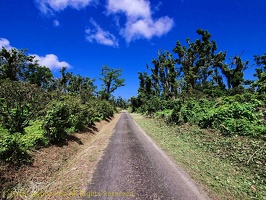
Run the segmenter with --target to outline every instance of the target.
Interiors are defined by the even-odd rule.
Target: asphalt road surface
[[[167,156],[141,129],[135,122],[128,113],[124,112],[117,123],[108,145],[101,160],[98,165],[91,182],[88,187],[83,199],[105,199],[109,200],[114,199],[139,199],[143,200],[147,199],[168,200],[172,199],[179,200],[209,199],[207,195],[188,177],[184,170],[174,164]]]

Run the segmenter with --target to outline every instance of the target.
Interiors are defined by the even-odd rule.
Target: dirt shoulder
[[[81,134],[77,133],[70,136],[67,141],[58,145],[54,145],[48,148],[43,148],[33,153],[34,161],[31,166],[22,166],[18,170],[7,168],[10,166],[1,166],[1,170],[4,174],[6,182],[10,181],[10,185],[18,183],[9,195],[9,199],[72,199],[80,195],[86,188],[91,179],[97,164],[101,158],[104,150],[108,143],[116,123],[120,117],[120,114],[116,114],[110,121],[103,121],[95,124],[95,126],[87,132]]]

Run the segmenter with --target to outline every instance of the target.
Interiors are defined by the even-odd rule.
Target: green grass
[[[162,120],[147,118],[137,114],[131,114],[135,120],[143,129],[150,136],[175,160],[177,164],[185,168],[192,178],[203,184],[215,199],[252,199],[261,200],[266,199],[266,171],[265,166],[266,150],[265,141],[255,138],[235,136],[231,137],[226,137],[215,131],[201,129],[196,126],[182,125],[184,126],[167,126]]]

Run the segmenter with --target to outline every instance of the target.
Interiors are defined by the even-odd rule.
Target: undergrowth
[[[176,162],[186,168],[193,178],[197,180],[207,187],[214,198],[221,199],[256,199],[263,200],[266,196],[266,174],[265,169],[266,163],[265,159],[266,155],[266,150],[265,141],[261,138],[235,135],[226,135],[217,130],[207,129],[202,129],[195,125],[184,124],[179,126],[175,125],[170,125],[161,119],[146,118],[140,115],[132,114],[133,117],[142,128],[165,150],[174,158]]]

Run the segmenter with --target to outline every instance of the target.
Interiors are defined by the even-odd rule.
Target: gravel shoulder
[[[167,199],[182,199],[186,200],[201,199],[209,199],[205,192],[193,181],[183,169],[175,165],[169,158],[146,134],[135,122],[127,112],[124,112],[117,123],[108,145],[100,162],[98,163],[97,168],[89,185],[82,199]]]

